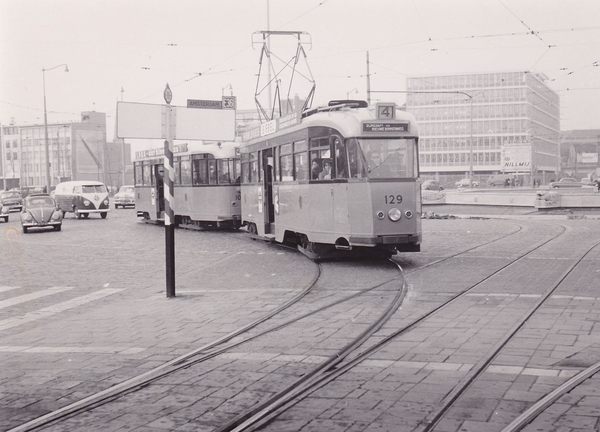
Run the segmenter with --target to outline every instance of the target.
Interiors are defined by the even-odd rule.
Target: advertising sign
[[[532,166],[531,161],[531,145],[523,144],[514,145],[506,144],[502,148],[502,168],[503,172],[518,172],[531,171]]]

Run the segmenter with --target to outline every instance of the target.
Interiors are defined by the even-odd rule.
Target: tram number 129
[[[385,198],[385,204],[400,204],[402,201],[402,196],[400,195],[386,195]]]

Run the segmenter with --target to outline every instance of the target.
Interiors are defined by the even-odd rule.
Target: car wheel
[[[62,226],[60,225],[58,225],[54,227],[54,230],[57,231],[61,231]]]
[[[116,209],[120,208],[119,207],[116,203],[114,207],[116,208],[114,209]]]
[[[24,234],[28,232],[28,227],[22,227],[23,231]]]
[[[8,222],[9,221],[9,217],[7,216],[2,218],[4,221],[4,222]]]
[[[108,213],[106,212],[101,212],[100,215],[102,219],[105,219],[106,218]]]
[[[83,213],[82,216],[87,219],[89,217],[89,213]]]

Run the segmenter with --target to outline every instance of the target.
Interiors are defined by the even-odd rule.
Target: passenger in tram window
[[[320,164],[318,160],[313,160],[312,163],[311,173],[311,177],[313,180],[319,178],[319,174],[321,173],[322,169]]]
[[[209,161],[209,184],[216,184],[217,182],[217,177],[215,163],[213,160]]]
[[[321,180],[326,180],[331,179],[331,175],[332,165],[331,161],[328,159],[323,161],[323,169],[321,173],[319,174],[318,178]]]

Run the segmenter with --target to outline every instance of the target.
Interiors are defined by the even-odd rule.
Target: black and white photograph
[[[0,431],[285,432],[600,432],[600,1],[589,0],[0,0]]]

